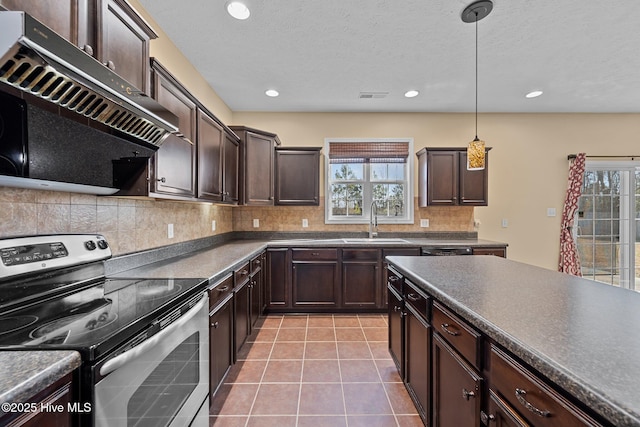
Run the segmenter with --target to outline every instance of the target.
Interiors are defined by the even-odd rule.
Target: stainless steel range
[[[78,386],[75,393],[80,403],[89,403],[92,409],[89,413],[78,414],[80,426],[208,426],[208,300],[204,291],[207,279],[111,279],[104,275],[104,261],[112,256],[104,236],[83,234],[22,237],[0,240],[0,349],[20,351],[40,349],[69,349],[79,351],[82,357]]]

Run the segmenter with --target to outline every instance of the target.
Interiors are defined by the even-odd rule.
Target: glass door
[[[637,162],[602,162],[588,161],[586,167],[583,185],[583,191],[579,201],[577,224],[575,231],[583,277],[613,285],[636,290],[636,279],[640,273],[640,260],[636,261],[636,253],[640,253],[636,248],[640,240],[638,235],[640,216],[638,205],[640,201],[640,170]]]

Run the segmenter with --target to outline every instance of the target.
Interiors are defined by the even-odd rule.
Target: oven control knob
[[[98,248],[102,249],[106,249],[108,248],[108,244],[106,240],[98,240],[97,243]]]
[[[93,241],[90,240],[85,242],[85,246],[87,250],[92,251],[96,249],[96,245],[94,241]]]

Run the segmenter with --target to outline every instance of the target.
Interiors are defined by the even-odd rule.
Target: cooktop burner
[[[25,328],[32,325],[38,321],[38,317],[31,315],[25,315],[21,316],[12,316],[0,317],[0,335],[8,333]]]

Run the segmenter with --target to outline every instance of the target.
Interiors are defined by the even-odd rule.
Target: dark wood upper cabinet
[[[435,205],[450,206],[466,205],[471,206],[486,206],[488,202],[488,172],[489,160],[488,152],[491,148],[487,149],[485,170],[467,170],[466,165],[467,160],[466,153],[466,148],[426,148],[417,152],[419,172],[418,186],[419,206],[422,207]]]
[[[240,157],[239,190],[239,203],[245,205],[274,205],[274,185],[275,173],[274,166],[275,147],[281,144],[276,134],[243,126],[229,126],[240,139]]]
[[[197,190],[198,198],[208,199],[216,201],[222,201],[223,195],[222,169],[223,163],[223,144],[224,132],[222,127],[213,118],[199,110],[197,114],[198,118],[197,124],[198,134],[198,181]]]
[[[96,33],[97,53],[96,58],[106,66],[137,88],[146,93],[150,93],[149,78],[149,52],[150,40],[158,37],[153,30],[135,11],[125,0],[98,0],[96,10]]]
[[[196,138],[196,103],[186,90],[160,63],[154,60],[152,63],[153,97],[162,105],[178,117],[178,125],[179,131],[183,136],[170,135],[155,154],[152,159],[152,174],[150,178],[150,188],[153,192],[192,198],[195,194],[195,170],[196,148],[194,143]]]
[[[320,154],[321,148],[317,147],[278,147],[276,150],[275,205],[319,205],[319,180]]]

